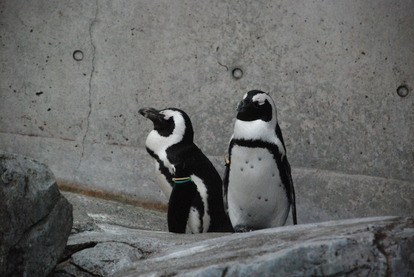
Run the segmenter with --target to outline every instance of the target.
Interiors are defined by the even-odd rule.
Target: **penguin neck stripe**
[[[282,157],[282,156],[286,155],[285,149],[283,144],[279,145],[276,143],[269,142],[260,140],[254,140],[238,139],[234,139],[231,141],[231,145],[236,145],[244,147],[255,148],[265,148],[270,150],[273,149],[277,149],[276,153]]]
[[[172,178],[172,181],[177,184],[182,183],[183,183],[187,182],[192,181],[191,177],[183,177],[181,178]]]
[[[232,142],[237,145],[245,147],[256,148],[272,148],[276,146],[277,148],[277,145],[276,144],[260,140],[256,140],[238,139],[234,139]]]

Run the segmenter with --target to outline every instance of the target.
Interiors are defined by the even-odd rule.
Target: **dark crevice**
[[[98,243],[99,242],[87,242],[78,244],[72,245],[70,245],[66,246],[66,247],[59,262],[59,263],[64,261],[68,259],[74,254],[85,249],[91,248],[95,247]]]
[[[388,253],[385,246],[384,246],[383,242],[388,236],[387,231],[391,230],[395,228],[396,224],[395,223],[380,229],[374,233],[374,238],[373,243],[377,248],[380,253],[384,256],[386,263],[386,267],[385,276],[388,277],[392,276],[390,262],[390,258],[391,254]]]
[[[227,267],[225,267],[222,272],[222,273],[221,277],[225,277],[227,274],[229,268]]]
[[[76,264],[72,263],[69,263],[75,267],[80,271],[95,277],[103,277],[102,275],[96,274],[93,273],[81,267]]]

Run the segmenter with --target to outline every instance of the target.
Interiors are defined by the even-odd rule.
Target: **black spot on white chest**
[[[231,154],[231,160],[229,182],[240,184],[240,185],[249,183],[253,180],[257,181],[262,180],[256,185],[265,187],[269,184],[281,183],[277,164],[272,153],[267,148],[252,148],[235,145],[232,149]]]
[[[272,153],[267,148],[252,148],[235,145],[232,149],[231,156],[231,160],[229,176],[228,195],[229,204],[236,203],[241,206],[260,206],[272,208],[271,203],[277,202],[282,198],[286,198],[285,189],[281,180],[277,164]]]

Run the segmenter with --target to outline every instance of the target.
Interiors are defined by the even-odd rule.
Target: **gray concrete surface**
[[[145,106],[160,108],[170,106],[185,109],[193,120],[196,142],[215,162],[219,170],[223,172],[222,159],[231,133],[236,104],[245,92],[251,89],[261,89],[269,92],[276,102],[297,189],[298,213],[301,223],[369,215],[411,215],[414,206],[414,100],[412,90],[414,86],[414,1],[276,1],[80,1],[22,1],[2,0],[0,8],[0,150],[31,156],[48,164],[64,188],[154,207],[165,205],[166,201],[155,182],[152,163],[144,148],[145,137],[153,126],[137,114],[138,109]],[[395,92],[400,85],[407,85],[409,92],[405,98]],[[235,68],[240,68],[244,73],[238,80],[231,75]]]

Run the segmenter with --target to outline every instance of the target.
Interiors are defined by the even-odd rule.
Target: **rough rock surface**
[[[172,275],[185,276],[336,276],[414,276],[414,255],[412,250],[414,246],[414,220],[410,218],[382,217],[328,222],[324,223],[293,226],[263,230],[249,233],[228,235],[219,238],[203,240],[181,246],[168,248],[147,258],[136,262],[129,271],[118,275],[125,277],[142,275],[155,276],[168,276]]]
[[[156,233],[163,237],[167,234],[161,231],[167,231],[166,213],[161,211],[154,211],[132,205],[64,191],[62,194],[72,203],[74,219],[71,235],[64,254],[52,277],[63,277],[74,276],[78,277],[93,276],[106,276],[131,266],[132,262],[147,255],[143,250],[150,251],[165,245],[164,239],[153,238],[146,241],[141,237],[147,233]],[[167,244],[172,243],[172,238]]]
[[[116,276],[120,277],[141,276],[351,276],[414,276],[414,255],[411,251],[414,247],[414,219],[401,217],[375,217],[282,227],[240,234],[231,234],[217,233],[190,235],[179,235],[161,231],[153,231],[130,228],[100,222],[96,223],[96,229],[72,234],[69,239],[64,260],[58,267],[53,277],[84,276]]]
[[[166,212],[147,209],[133,205],[124,203],[117,201],[98,198],[66,191],[62,191],[63,194],[73,206],[73,210],[74,220],[72,230],[72,234],[79,233],[86,231],[99,230],[98,224],[108,224],[138,229],[156,231],[168,231],[166,216]]]
[[[1,220],[0,229],[0,276],[46,276],[52,271],[63,252],[72,226],[72,206],[59,192],[54,176],[47,166],[29,158],[0,151],[0,216]]]

